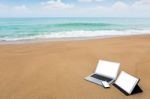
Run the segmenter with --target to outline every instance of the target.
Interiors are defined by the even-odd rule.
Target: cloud
[[[13,9],[17,11],[22,11],[20,12],[24,11],[28,11],[28,9],[25,5],[22,5],[18,6],[14,6]]]
[[[95,2],[100,2],[105,0],[78,0],[78,2],[88,3]]]
[[[0,17],[19,17],[29,15],[31,9],[30,9],[25,5],[9,6],[11,5],[7,6],[9,5],[0,4],[0,14],[1,12]]]
[[[109,17],[122,16],[126,16],[129,9],[129,7],[126,3],[119,1],[116,2],[110,6],[98,5],[94,7],[79,8],[81,9],[77,11],[76,10],[75,15],[80,15],[84,17],[87,17],[85,16],[90,17],[105,17],[105,16]],[[79,9],[78,7],[77,9]]]
[[[136,2],[140,2],[140,3],[145,5],[146,3],[146,5],[149,4],[150,4],[150,0],[139,0]]]
[[[117,1],[111,5],[108,6],[100,4],[96,4],[95,6],[90,6],[89,4],[89,7],[79,6],[75,4],[64,3],[62,0],[49,0],[45,2],[43,2],[39,5],[28,6],[26,5],[11,6],[0,4],[0,17],[5,16],[19,16],[17,17],[24,16],[31,16],[36,17],[40,16],[40,17],[44,16],[49,17],[106,17],[104,16],[109,17],[150,17],[150,0],[138,0],[134,2],[135,3],[129,5],[128,3],[121,1]],[[89,2],[96,1],[94,2],[101,1],[102,0],[88,0]],[[82,1],[86,1],[87,3],[87,0],[79,0]]]
[[[150,10],[150,0],[140,0],[136,2],[131,6],[135,9],[142,10]]]
[[[84,8],[80,8],[80,11],[75,13],[77,14],[75,15],[80,15],[86,17],[84,16],[93,17],[91,16],[98,17],[106,17],[104,16],[111,17],[150,17],[150,1],[148,0],[139,0],[135,2],[131,5],[128,4],[122,1],[117,1],[113,4],[110,6],[98,5],[94,7]]]
[[[59,8],[63,9],[70,8],[74,7],[74,6],[70,4],[66,4],[64,3],[60,0],[50,0],[46,2],[42,2],[41,4],[45,7],[43,8],[54,9],[61,9]]]
[[[93,2],[95,0],[77,0],[80,2]]]
[[[114,9],[118,11],[126,10],[130,7],[128,5],[123,2],[120,1],[116,2],[116,3],[112,5],[112,9]]]
[[[150,1],[148,0],[137,0],[135,3],[130,6],[130,12],[132,12],[132,15],[142,17],[150,17],[150,12],[149,14],[150,10]]]

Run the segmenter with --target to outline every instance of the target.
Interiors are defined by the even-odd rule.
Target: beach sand
[[[141,36],[136,36],[118,37],[102,39],[81,40],[65,41],[54,41],[33,43],[19,44],[1,44],[0,47],[0,99],[149,99],[150,97],[150,35],[143,35]],[[125,71],[140,78],[141,79],[139,85],[144,92],[142,93],[129,96],[126,96],[113,86],[109,89],[105,89],[102,87],[92,83],[85,80],[84,81],[84,77],[90,74],[95,70],[97,63],[99,59],[102,59],[119,62],[122,64],[120,69]]]

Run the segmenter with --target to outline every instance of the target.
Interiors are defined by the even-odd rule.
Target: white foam
[[[51,38],[66,38],[81,37],[101,37],[116,36],[120,36],[135,35],[146,34],[150,34],[150,30],[119,30],[121,31],[117,30],[106,30],[90,31],[86,31],[82,30],[80,31],[71,31],[63,32],[51,33],[47,34],[49,33],[43,35],[41,34],[42,35],[31,36],[25,37],[11,38],[7,37],[3,38],[0,38],[0,41],[13,41],[24,40],[41,39],[48,38],[46,39]]]

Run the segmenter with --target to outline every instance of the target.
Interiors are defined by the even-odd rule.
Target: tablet
[[[122,71],[115,82],[115,84],[121,88],[123,90],[129,94],[131,94],[133,90],[137,84],[139,80],[139,78],[137,78],[123,71]]]

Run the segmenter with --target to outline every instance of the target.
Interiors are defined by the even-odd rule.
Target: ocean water
[[[106,36],[127,35],[143,34],[147,34],[150,33],[150,18],[0,18],[0,41],[10,41],[21,40],[50,38],[58,38],[77,37],[87,37]]]

